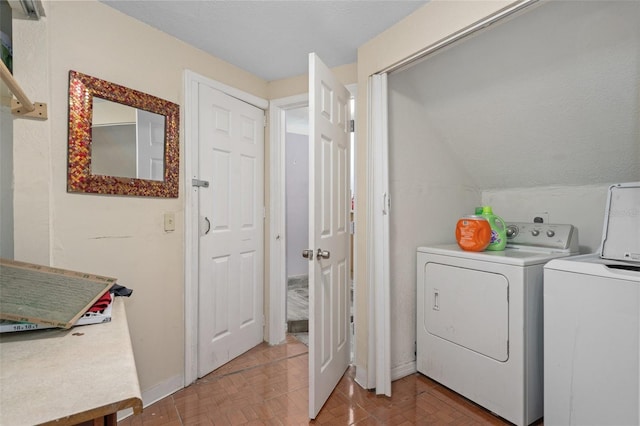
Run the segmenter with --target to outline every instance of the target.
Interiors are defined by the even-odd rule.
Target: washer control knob
[[[547,230],[546,235],[551,238],[552,237],[556,234],[555,233],[553,230]]]
[[[518,233],[518,227],[514,225],[508,225],[506,231],[507,238],[511,238],[515,237]]]
[[[539,235],[540,231],[539,233],[539,230],[535,229],[531,231],[531,233],[534,237]]]

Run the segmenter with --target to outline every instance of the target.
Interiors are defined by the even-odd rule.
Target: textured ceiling
[[[483,189],[595,184],[640,180],[640,9],[640,1],[578,1],[574,2],[547,2],[513,19],[495,26],[390,77],[392,129],[406,125],[393,124],[404,118],[398,103],[420,109],[420,130],[415,143],[429,143],[444,152]]]
[[[259,1],[219,0],[198,1],[154,0],[100,0],[107,5],[266,80],[271,81],[307,73],[307,59],[310,52],[316,52],[328,66],[333,67],[356,62],[358,47],[396,23],[426,3],[426,0],[388,0],[384,1],[356,0],[329,1],[325,0],[289,1],[263,0]]]

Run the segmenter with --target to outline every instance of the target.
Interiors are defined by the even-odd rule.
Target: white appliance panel
[[[600,255],[602,258],[625,261],[640,262],[640,182],[629,183],[612,185],[609,189]]]
[[[517,247],[519,248],[508,247],[502,251],[484,251],[480,252],[466,251],[462,249],[456,244],[448,244],[435,247],[419,247],[417,251],[425,251],[431,253],[483,262],[487,264],[503,264],[519,266],[543,265],[553,258],[563,257],[569,255],[569,252],[563,251],[552,252],[540,250],[536,250],[528,247]]]
[[[518,426],[528,425],[543,417],[543,302],[543,266],[552,259],[569,256],[577,245],[577,229],[568,234],[572,241],[562,245],[570,248],[559,251],[555,248],[533,249],[526,246],[508,247],[502,252],[470,252],[461,250],[456,244],[432,247],[418,247],[417,255],[417,370]]]
[[[425,266],[425,275],[430,278],[425,282],[426,288],[424,301],[425,317],[425,328],[433,335],[498,361],[506,361],[509,356],[508,352],[509,308],[508,298],[509,284],[505,276],[495,273],[428,262]]]
[[[418,298],[417,321],[417,370],[502,417],[517,425],[527,425],[542,417],[542,349],[540,344],[542,324],[542,265],[520,266],[440,254],[430,253],[431,248],[420,247],[417,254],[417,292]],[[508,282],[508,357],[506,361],[500,361],[435,335],[427,330],[432,301],[432,292],[428,288],[433,278],[427,273],[433,264],[447,265],[453,268],[467,269],[471,275],[465,278],[475,282],[481,281],[485,274],[494,274],[502,277]],[[487,339],[493,333],[493,329],[485,329],[479,335]],[[440,279],[450,280],[444,275]]]
[[[596,255],[591,255],[550,262],[544,269],[544,425],[639,425],[640,420],[640,272],[620,271],[606,268],[605,262]]]

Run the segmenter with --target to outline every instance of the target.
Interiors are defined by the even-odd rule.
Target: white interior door
[[[350,357],[349,330],[349,197],[349,92],[313,52],[309,57],[309,131],[310,137],[309,164],[309,250],[309,294],[309,417],[314,419],[348,367]]]
[[[388,125],[387,74],[377,74],[371,76],[369,80],[370,102],[369,109],[371,166],[369,170],[369,197],[372,207],[367,214],[371,228],[368,235],[373,259],[369,264],[372,287],[370,288],[369,335],[374,337],[368,356],[369,365],[375,365],[375,369],[369,368],[368,386],[376,388],[376,393],[391,396],[391,348],[390,331],[391,327],[390,296],[389,216],[391,207],[389,190]]]
[[[198,126],[199,171],[200,179],[209,183],[208,187],[201,187],[199,191],[200,236],[199,241],[198,338],[198,377],[203,376],[263,341],[263,226],[264,111],[201,83],[198,92],[199,99]]]
[[[137,115],[136,119],[137,123],[137,178],[156,180],[164,180],[164,167],[165,117],[161,115],[143,110],[137,109]]]

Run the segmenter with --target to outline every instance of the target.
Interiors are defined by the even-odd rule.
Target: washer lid
[[[633,281],[640,283],[640,264],[632,262],[627,262],[605,259],[601,258],[598,254],[588,254],[586,255],[574,256],[553,260],[548,263],[544,266],[545,274],[549,271],[561,271],[586,275],[590,275],[612,279],[626,280]]]
[[[640,182],[615,184],[609,188],[600,253],[601,257],[607,259],[620,260],[640,263]]]

